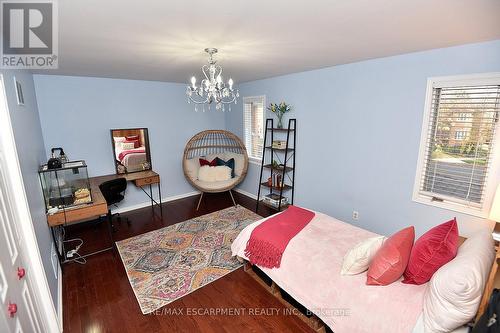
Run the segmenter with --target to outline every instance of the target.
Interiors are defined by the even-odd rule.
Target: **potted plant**
[[[272,112],[277,116],[278,120],[277,128],[281,129],[283,126],[282,121],[283,115],[291,110],[291,105],[284,103],[286,102],[282,102],[278,104],[272,102],[268,108],[268,110]]]

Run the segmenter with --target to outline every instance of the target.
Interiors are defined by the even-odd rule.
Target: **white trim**
[[[6,175],[7,175],[14,193],[16,193],[16,199],[13,203],[13,207],[17,218],[15,219],[20,233],[20,243],[23,250],[23,258],[25,263],[30,269],[29,279],[33,289],[33,294],[35,299],[34,304],[39,312],[44,332],[62,332],[62,327],[59,327],[58,323],[56,310],[50,292],[50,290],[43,266],[41,256],[39,250],[27,199],[17,152],[10,116],[6,93],[4,76],[0,73],[0,93],[2,94],[6,105],[0,106],[0,135],[4,137],[0,142],[5,142],[5,154],[7,158],[7,162]],[[20,223],[17,221],[23,221],[28,223]]]
[[[422,194],[420,190],[421,178],[427,154],[427,142],[431,112],[433,88],[474,85],[500,84],[500,72],[494,72],[492,73],[485,73],[466,75],[439,77],[431,77],[427,79],[426,95],[424,107],[424,113],[422,121],[420,144],[416,171],[415,175],[412,199],[415,202],[483,218],[487,218],[500,173],[498,172],[500,164],[500,150],[498,146],[500,143],[500,125],[497,124],[497,129],[492,144],[496,152],[491,159],[490,173],[485,184],[484,201],[481,207],[474,207],[450,201],[438,202],[440,201],[431,201],[432,197]]]
[[[63,293],[62,274],[62,270],[60,267],[58,270],[58,278],[57,276],[58,282],[58,290],[57,303],[58,301],[57,307],[58,321],[60,328],[61,331],[63,331]]]
[[[249,163],[256,165],[260,167],[262,164],[262,160],[260,159],[254,158],[256,157],[250,157],[249,155]]]
[[[147,201],[138,204],[122,207],[113,210],[113,213],[123,213],[134,210],[146,207],[151,206],[151,201]],[[199,193],[201,192],[193,191],[181,194],[162,198],[162,203],[164,203],[197,195],[201,194]]]
[[[252,100],[256,101],[260,101],[261,98],[263,102],[263,109],[262,126],[265,133],[266,129],[266,114],[267,116],[266,109],[266,95],[258,95],[256,96],[249,96],[243,97],[242,101],[243,107],[243,122],[242,126],[243,130],[243,142],[246,146],[245,127],[245,101],[247,100],[252,101]],[[259,158],[252,156],[248,155],[249,159],[249,162],[251,162],[255,164],[255,161],[259,161],[259,166],[261,161]],[[247,147],[247,152],[251,153],[251,147]],[[264,144],[265,146],[265,141]]]
[[[462,75],[448,76],[432,77],[428,78],[428,84],[430,80],[433,83],[433,87],[442,88],[447,87],[451,87],[471,85],[497,85],[500,78],[500,72],[491,72],[489,73],[481,73]]]
[[[257,200],[257,195],[251,193],[246,191],[239,188],[234,188],[233,191],[237,192],[251,198],[255,200]]]

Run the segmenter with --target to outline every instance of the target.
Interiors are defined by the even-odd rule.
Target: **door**
[[[25,258],[21,244],[20,234],[17,227],[22,221],[16,220],[16,211],[13,205],[16,194],[12,189],[12,186],[7,176],[6,152],[3,150],[4,146],[0,143],[0,332],[4,333],[41,332],[39,307],[34,303],[36,299],[33,293],[33,288],[29,278],[30,271],[26,269],[22,258]],[[3,89],[2,81],[0,77],[0,89]],[[29,220],[24,222],[31,223]]]

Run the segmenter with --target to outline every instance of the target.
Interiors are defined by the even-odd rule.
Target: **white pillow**
[[[207,165],[203,166],[201,166],[198,170],[198,178],[200,181],[213,182],[215,181],[215,174],[212,169],[215,167],[211,167]]]
[[[341,272],[342,275],[355,275],[361,273],[365,271],[369,268],[370,263],[372,259],[383,244],[387,237],[381,236],[371,238],[367,239],[361,242],[356,245],[350,250],[347,253],[344,257]]]
[[[460,246],[456,257],[436,271],[429,282],[429,286],[424,296],[423,309],[423,320],[426,333],[435,332],[449,332],[470,321],[477,312],[484,288],[490,272],[495,255],[494,242],[490,231],[484,230],[473,235]]]
[[[225,181],[231,179],[232,170],[230,167],[224,166],[218,166],[214,167],[215,171],[215,175],[216,181]]]
[[[135,147],[135,146],[133,142],[122,142],[121,144],[121,148],[124,150],[128,150],[136,148]]]
[[[126,141],[126,137],[113,137],[113,139],[115,143],[122,142]]]
[[[225,166],[221,166],[211,167],[206,165],[200,167],[198,171],[198,179],[201,181],[210,182],[223,181],[231,179],[231,168]]]

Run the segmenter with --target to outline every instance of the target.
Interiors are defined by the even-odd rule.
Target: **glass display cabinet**
[[[84,161],[72,161],[63,164],[61,168],[49,169],[46,164],[41,166],[39,170],[39,175],[45,202],[46,211],[52,208],[67,208],[80,205],[92,203],[91,189],[87,170],[87,166]]]

